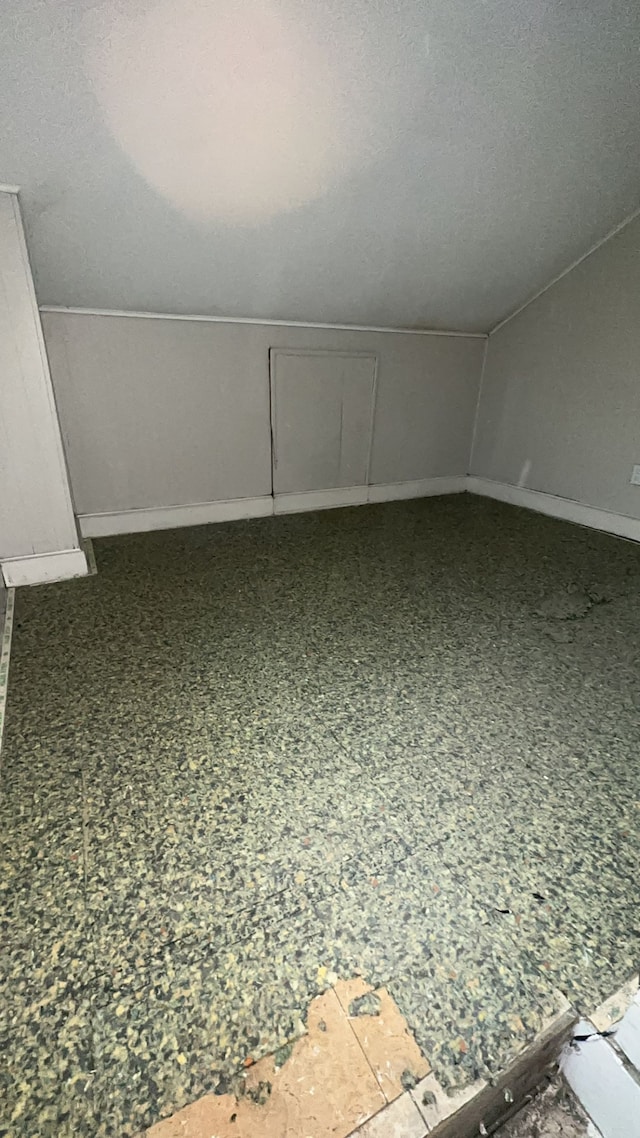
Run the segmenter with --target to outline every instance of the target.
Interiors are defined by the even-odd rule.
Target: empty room
[[[484,1134],[640,1138],[640,10],[632,0],[519,0],[90,0],[4,0],[0,26],[0,1136],[18,1138],[464,1138]]]

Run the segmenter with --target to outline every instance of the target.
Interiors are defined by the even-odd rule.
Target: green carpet
[[[299,1034],[311,999],[337,976],[356,973],[388,985],[440,1080],[449,1087],[496,1074],[558,1005],[558,991],[586,1011],[624,982],[638,960],[640,852],[640,546],[466,495],[96,541],[97,577],[18,592],[1,770],[0,1136],[128,1136],[208,1090],[226,1090],[247,1056],[258,1058]]]

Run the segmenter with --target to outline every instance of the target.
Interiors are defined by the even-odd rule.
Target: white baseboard
[[[274,513],[278,515],[286,513],[292,513],[310,511],[365,504],[367,500],[368,489],[366,485],[359,486],[276,494],[274,498]]]
[[[206,502],[174,506],[134,509],[118,512],[80,515],[78,519],[82,536],[91,538],[189,526],[268,516],[273,513],[273,500],[271,496],[252,497],[212,502]]]
[[[606,1038],[599,1035],[590,1020],[582,1020],[576,1026],[574,1035],[589,1036],[586,1040],[566,1046],[560,1058],[560,1070],[582,1106],[603,1138],[640,1138],[640,1082],[637,1074],[627,1065]]]
[[[346,487],[248,498],[82,515],[78,519],[82,536],[91,538],[268,516],[432,496],[469,492],[540,512],[544,514],[640,542],[640,520],[553,495],[473,476],[443,476],[395,483]]]
[[[573,500],[542,492],[469,475],[466,480],[466,489],[471,493],[529,509],[551,516],[632,540],[640,542],[640,520]]]
[[[341,507],[443,494],[463,492],[467,478],[459,476],[434,478],[381,485],[348,487],[283,494],[231,500],[80,515],[78,519],[83,538],[91,538],[252,518]]]
[[[372,503],[452,494],[464,492],[467,488],[467,478],[463,475],[458,476],[442,476],[419,480],[373,485],[368,486],[368,501]]]
[[[385,484],[339,488],[327,490],[275,495],[275,514],[333,508],[449,494],[463,492],[466,488],[466,476],[449,476]]]
[[[2,573],[5,585],[9,587],[15,587],[55,582],[88,575],[89,571],[85,554],[80,548],[6,559],[2,561]]]

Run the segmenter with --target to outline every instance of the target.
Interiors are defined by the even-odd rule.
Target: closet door
[[[345,488],[365,488],[368,481],[377,358],[373,354],[326,351],[271,349],[270,353],[273,453],[273,495],[289,495]],[[345,501],[365,500],[364,490],[358,494],[345,496]]]

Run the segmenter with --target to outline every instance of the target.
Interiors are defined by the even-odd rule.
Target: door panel
[[[368,478],[376,368],[376,356],[372,354],[271,349],[270,355],[273,443],[273,481],[276,494],[366,485]]]

